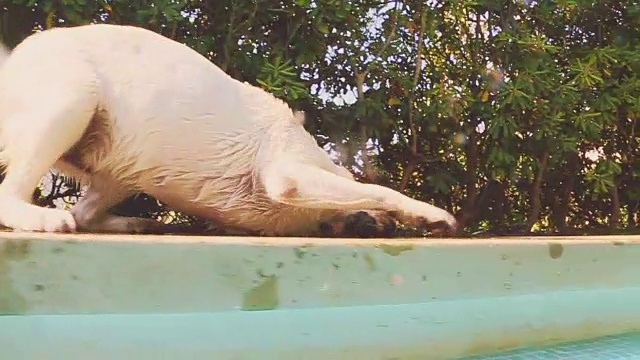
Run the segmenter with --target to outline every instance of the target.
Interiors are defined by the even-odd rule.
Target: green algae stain
[[[381,244],[376,246],[382,250],[382,251],[391,256],[397,256],[401,254],[402,252],[409,251],[414,249],[414,245],[398,245]]]
[[[50,251],[55,254],[63,253],[64,251],[65,250],[61,247],[55,247]]]
[[[299,260],[303,260],[305,256],[309,253],[310,255],[315,257],[319,255],[309,252],[309,249],[314,247],[315,245],[312,243],[305,243],[299,247],[293,248],[294,253],[295,257]]]
[[[306,249],[305,251],[304,248],[294,248],[293,250],[296,257],[296,258],[301,260],[305,257],[306,253]]]
[[[13,315],[24,314],[27,309],[27,301],[14,287],[10,275],[10,262],[23,260],[27,258],[30,252],[30,243],[27,241],[9,241],[5,241],[0,252],[0,316],[5,315]]]
[[[29,255],[31,248],[31,243],[25,240],[21,241],[15,241],[7,240],[4,244],[2,254],[7,259],[17,261],[25,259]]]
[[[279,304],[278,287],[278,279],[276,275],[265,276],[261,282],[249,290],[244,295],[241,309],[245,311],[251,311],[272,310],[277,308]]]
[[[363,256],[364,261],[367,266],[368,270],[372,272],[377,270],[377,266],[371,254],[369,253],[365,253]]]

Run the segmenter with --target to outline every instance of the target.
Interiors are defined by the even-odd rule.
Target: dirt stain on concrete
[[[29,256],[31,248],[30,242],[26,240],[15,241],[11,240],[4,240],[0,254],[0,315],[10,315],[23,314],[27,309],[27,300],[15,289],[10,276],[10,263],[25,260]]]
[[[410,251],[414,249],[414,245],[397,245],[383,244],[376,246],[382,250],[382,251],[391,256],[397,256],[406,251]]]
[[[296,258],[300,260],[304,259],[305,256],[307,252],[304,247],[300,247],[298,248],[294,248],[293,250]]]
[[[363,259],[369,271],[373,272],[377,270],[377,266],[374,260],[372,255],[370,253],[366,253],[363,255]]]
[[[548,249],[549,255],[552,259],[557,259],[561,257],[563,255],[564,249],[563,245],[558,243],[549,243]]]
[[[244,295],[241,309],[247,311],[252,311],[271,310],[275,309],[279,306],[278,283],[278,279],[276,275],[270,275],[263,278],[261,282],[247,291]]]

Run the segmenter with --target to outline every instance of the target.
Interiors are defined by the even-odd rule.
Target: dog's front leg
[[[457,230],[457,222],[453,215],[446,211],[433,205],[412,199],[392,189],[377,185],[360,183],[310,165],[281,161],[269,165],[263,170],[262,177],[263,184],[268,195],[274,201],[294,206],[313,208],[320,208],[342,210],[382,210],[400,213],[402,219],[415,223],[425,221],[429,223],[445,223],[453,233]]]

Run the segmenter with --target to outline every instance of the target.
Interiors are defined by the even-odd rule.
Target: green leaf
[[[327,34],[331,31],[330,30],[328,26],[325,22],[320,19],[318,20],[317,20],[315,25],[317,30],[321,32],[323,34]]]
[[[401,105],[402,103],[400,99],[396,97],[390,97],[387,102],[388,105],[390,106]]]

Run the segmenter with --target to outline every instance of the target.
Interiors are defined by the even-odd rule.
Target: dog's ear
[[[295,123],[304,126],[306,115],[304,111],[298,111],[298,110],[293,112],[293,118]]]

